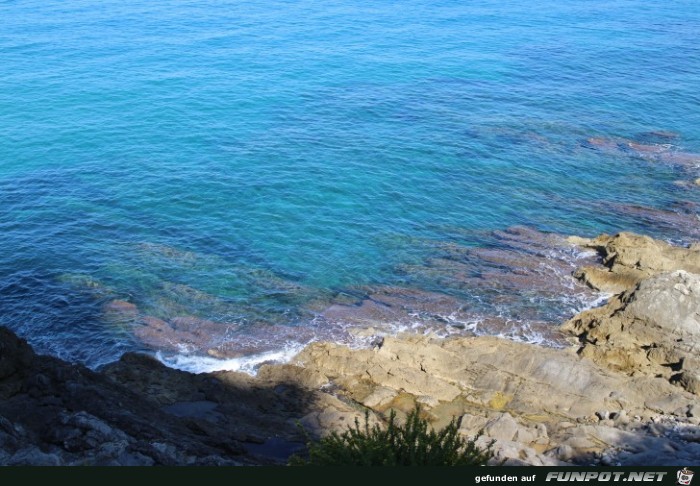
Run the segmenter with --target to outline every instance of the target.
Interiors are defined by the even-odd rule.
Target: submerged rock
[[[597,293],[577,282],[571,275],[577,264],[594,260],[595,253],[580,250],[560,236],[524,227],[512,227],[505,230],[488,233],[484,246],[466,246],[451,242],[422,241],[429,256],[422,262],[403,265],[397,270],[405,276],[406,286],[365,287],[348,290],[341,302],[333,303],[320,311],[319,316],[330,324],[341,323],[364,327],[372,327],[382,332],[395,333],[399,331],[424,333],[429,332],[443,336],[485,334],[506,336],[526,342],[545,342],[562,345],[564,341],[556,326],[563,318],[571,315],[571,308],[583,307],[597,298]],[[425,288],[441,290],[430,291]]]
[[[262,364],[254,376],[229,371],[195,375],[167,367],[151,356],[130,353],[97,372],[50,357],[35,355],[30,346],[5,328],[0,328],[0,464],[186,465],[280,464],[305,441],[296,424],[301,423],[314,437],[344,430],[369,409],[370,423],[378,423],[394,410],[400,419],[418,404],[437,428],[460,416],[460,434],[472,438],[483,429],[482,446],[494,440],[495,461],[513,465],[618,464],[688,464],[700,457],[698,394],[700,390],[700,246],[684,248],[627,233],[590,240],[579,238],[572,242],[597,250],[605,265],[581,270],[580,277],[594,287],[619,291],[604,306],[583,312],[562,326],[578,338],[577,344],[555,349],[486,336],[385,335],[374,328],[353,334],[365,336],[367,347],[350,347],[328,342],[315,342],[305,347],[288,365]],[[354,317],[372,325],[418,316],[446,325],[442,313],[449,309],[464,313],[457,300],[443,295],[384,287],[348,298],[327,310],[326,319]],[[207,350],[222,335],[221,324],[183,315],[161,319],[145,316],[135,331],[143,341],[176,348],[185,343]],[[473,258],[522,269],[520,276],[530,277],[536,268],[514,253],[487,250],[474,252],[455,247],[445,249],[460,267]],[[253,324],[249,346],[265,346],[265,336],[325,332],[320,329]],[[522,242],[523,230],[502,235],[514,247]],[[110,304],[117,312],[135,312],[129,304],[117,301]],[[553,258],[541,247],[542,259]],[[214,347],[226,356],[226,346]]]
[[[700,155],[681,151],[676,146],[669,142],[674,141],[674,137],[666,137],[659,135],[655,137],[642,137],[644,140],[633,140],[622,138],[614,138],[594,137],[587,139],[583,146],[617,156],[632,156],[656,162],[667,163],[689,169],[697,169],[700,165]]]
[[[671,142],[680,139],[680,134],[672,131],[666,130],[655,130],[641,133],[636,137],[640,140],[649,143],[658,143]]]

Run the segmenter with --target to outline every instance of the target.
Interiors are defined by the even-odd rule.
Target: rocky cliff
[[[493,337],[460,337],[441,339],[428,335],[378,336],[371,348],[357,349],[321,342],[308,345],[290,364],[261,366],[256,377],[230,372],[195,375],[165,367],[150,356],[131,354],[97,372],[49,357],[35,355],[28,345],[5,328],[0,331],[0,464],[239,464],[284,463],[289,454],[299,449],[304,439],[296,423],[301,422],[309,433],[319,435],[344,428],[369,409],[373,420],[380,420],[391,408],[402,415],[419,404],[435,426],[443,426],[454,416],[462,416],[461,432],[469,437],[484,432],[483,442],[495,439],[496,460],[514,464],[689,464],[700,459],[700,247],[681,248],[638,235],[624,234],[589,239],[576,238],[575,243],[597,250],[602,264],[581,269],[575,275],[590,286],[613,293],[605,305],[577,315],[561,327],[571,338],[570,346],[555,350]]]

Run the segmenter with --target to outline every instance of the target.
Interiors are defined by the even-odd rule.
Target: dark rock
[[[277,464],[286,462],[283,448],[272,447],[269,454],[264,451],[249,452],[240,442],[254,435],[266,443],[273,437],[284,443],[301,443],[305,440],[295,423],[308,414],[324,412],[324,420],[342,416],[348,419],[345,424],[362,414],[319,388],[328,381],[326,377],[297,367],[261,367],[258,379],[244,374],[227,372],[205,375],[196,375],[166,367],[151,356],[132,353],[124,355],[120,361],[105,366],[98,372],[48,356],[36,356],[27,344],[5,328],[0,328],[2,348],[0,390],[0,463],[27,464],[116,465],[204,465]],[[193,332],[191,320],[179,319],[174,323],[186,332]]]
[[[48,435],[49,441],[60,445],[66,450],[70,452],[77,452],[94,449],[100,445],[106,443],[121,440],[125,440],[126,436],[123,432],[113,429],[103,421],[92,415],[86,412],[78,412],[73,414],[61,414],[59,423],[51,429]]]
[[[216,422],[220,421],[222,417],[216,410],[218,407],[217,403],[203,400],[201,401],[181,402],[177,402],[162,408],[163,411],[178,417],[187,417],[198,418]]]
[[[124,453],[115,460],[115,464],[121,466],[151,466],[155,464],[154,459],[139,453]]]
[[[19,338],[7,328],[0,327],[0,380],[4,379],[24,371],[30,366],[34,358],[34,352],[25,340]]]
[[[689,417],[700,417],[700,403],[696,403],[694,404],[689,405],[687,413],[688,418]]]
[[[62,465],[62,461],[58,455],[49,453],[45,453],[36,447],[28,447],[17,452],[7,461],[7,465],[12,466],[57,466]]]
[[[13,424],[9,420],[2,416],[0,416],[0,432],[13,437],[17,435],[17,432]]]
[[[700,395],[700,376],[699,374],[687,371],[684,371],[671,381],[679,385],[691,393],[696,395]]]

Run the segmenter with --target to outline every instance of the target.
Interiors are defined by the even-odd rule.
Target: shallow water
[[[684,0],[662,5],[640,0],[526,3],[511,1],[298,2],[254,1],[151,2],[149,1],[0,2],[0,323],[17,330],[41,350],[95,367],[133,349],[159,351],[165,360],[196,370],[201,358],[247,364],[317,338],[352,341],[352,326],[503,334],[514,338],[556,343],[545,330],[595,298],[566,277],[580,255],[555,241],[542,245],[540,237],[503,238],[500,232],[516,226],[548,233],[593,235],[625,229],[682,242],[698,237],[700,190],[691,183],[700,173],[700,104],[695,73],[700,72],[700,3]],[[362,305],[374,294],[391,295],[390,313],[368,322]],[[539,275],[532,252],[546,254]],[[435,305],[434,292],[448,299]]]

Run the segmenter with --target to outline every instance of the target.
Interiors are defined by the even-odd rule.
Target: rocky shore
[[[570,344],[554,349],[488,336],[439,338],[430,334],[375,337],[371,347],[356,349],[321,341],[309,345],[288,364],[264,364],[253,377],[239,372],[220,372],[196,375],[166,367],[150,356],[130,353],[96,372],[52,357],[36,355],[28,344],[8,330],[0,328],[0,465],[223,465],[284,464],[288,456],[302,447],[304,439],[297,423],[316,436],[343,429],[370,409],[372,420],[381,420],[391,408],[401,415],[419,405],[437,428],[461,415],[461,432],[471,437],[483,430],[483,442],[495,439],[496,460],[515,465],[615,464],[632,465],[688,465],[700,460],[700,246],[678,247],[643,236],[625,233],[591,239],[571,238],[571,243],[597,251],[601,263],[578,268],[574,276],[591,287],[611,294],[605,305],[578,314],[561,327]],[[371,337],[373,329],[361,331]]]

